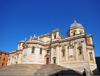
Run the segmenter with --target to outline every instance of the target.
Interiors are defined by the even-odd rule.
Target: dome
[[[80,26],[83,27],[80,23],[76,23],[76,19],[75,21],[74,19],[73,24],[72,23],[70,27]]]

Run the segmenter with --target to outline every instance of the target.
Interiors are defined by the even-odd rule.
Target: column
[[[75,54],[76,62],[78,60],[78,56],[77,47],[77,42],[75,42]]]
[[[66,57],[66,61],[68,61],[68,52],[67,47],[69,46],[65,45],[65,49]]]
[[[56,47],[56,51],[57,57],[56,55],[57,63],[58,65],[59,63],[59,46]]]
[[[53,47],[51,47],[51,65],[53,62],[53,58],[52,60],[53,54]]]

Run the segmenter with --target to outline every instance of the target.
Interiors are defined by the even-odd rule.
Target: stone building
[[[35,34],[34,37],[31,37],[30,35],[30,39],[23,41],[19,41],[18,44],[18,49],[10,52],[8,63],[8,65],[15,64],[55,64],[63,66],[69,68],[82,71],[85,69],[83,68],[91,68],[89,69],[93,70],[97,68],[96,65],[95,61],[94,46],[92,41],[92,36],[91,34],[87,35],[85,34],[85,30],[83,26],[79,23],[75,22],[77,21],[75,19],[67,31],[67,37],[62,37],[62,35],[58,32],[61,30],[57,29],[53,30],[49,33],[38,36],[36,38]]]

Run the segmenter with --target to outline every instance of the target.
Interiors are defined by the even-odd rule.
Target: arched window
[[[54,35],[54,39],[56,39],[56,35]]]
[[[40,48],[40,54],[42,54],[42,48]]]
[[[79,45],[81,45],[80,41],[78,44]]]
[[[64,45],[61,47],[64,48]]]
[[[36,52],[35,51],[35,47],[32,48],[32,53]]]
[[[75,31],[73,34],[74,37],[75,33]]]

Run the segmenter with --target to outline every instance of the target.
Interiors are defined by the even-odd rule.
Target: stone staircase
[[[8,66],[0,67],[0,75],[33,75],[39,68],[40,70],[40,68],[42,65],[33,64],[35,65],[31,64],[17,64]]]
[[[29,75],[38,76],[38,75],[42,76],[46,75],[44,76],[54,76],[55,74],[55,73],[59,72],[57,73],[61,73],[62,70],[64,75],[62,76],[67,76],[65,75],[70,76],[74,76],[72,75],[77,76],[82,76],[80,72],[72,70],[72,69],[65,68],[59,65],[49,64],[45,65],[33,64],[16,64],[14,65],[7,66],[1,67],[0,68],[0,75],[26,75],[24,76]]]

